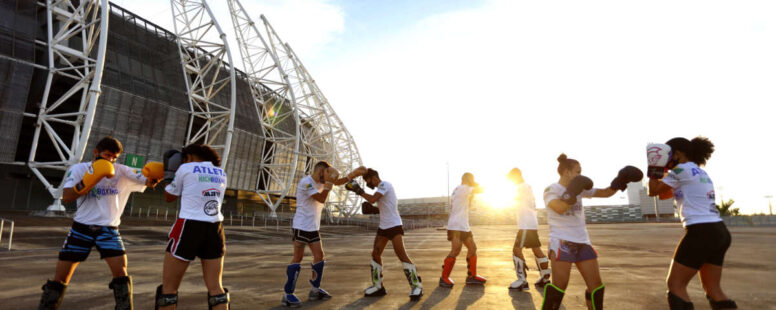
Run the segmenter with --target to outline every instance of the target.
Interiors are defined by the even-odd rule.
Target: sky
[[[444,196],[458,184],[464,171],[473,173],[477,181],[488,189],[505,189],[505,174],[513,167],[519,167],[534,191],[540,206],[542,189],[558,180],[556,157],[562,152],[581,162],[583,171],[599,187],[606,187],[619,169],[628,164],[646,169],[645,144],[677,137],[707,136],[717,148],[705,168],[714,183],[718,199],[734,199],[743,213],[768,212],[769,196],[776,195],[776,167],[771,163],[776,153],[776,130],[774,126],[776,94],[776,2],[770,1],[479,1],[412,1],[242,0],[256,22],[264,13],[282,39],[292,46],[354,138],[365,165],[379,170],[382,178],[394,184],[399,198]],[[117,4],[172,31],[169,2],[154,0],[115,0]],[[228,39],[235,38],[226,1],[208,1]],[[628,203],[623,192],[612,198],[587,201],[586,205]],[[233,42],[233,57],[240,57]]]

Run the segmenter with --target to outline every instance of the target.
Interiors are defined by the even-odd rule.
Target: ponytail
[[[700,166],[704,166],[714,151],[714,144],[706,137],[699,136],[690,140],[680,137],[674,138],[666,142],[672,149],[674,151],[680,151],[686,155],[689,161],[693,162]]]

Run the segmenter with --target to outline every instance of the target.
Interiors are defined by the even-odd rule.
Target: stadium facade
[[[124,153],[118,161],[137,168],[147,161],[160,161],[164,150],[180,148],[190,142],[221,143],[219,151],[225,158],[228,181],[224,210],[243,213],[257,212],[291,211],[294,207],[295,186],[299,179],[309,173],[316,160],[327,160],[342,171],[361,165],[360,155],[350,135],[288,44],[282,42],[264,17],[262,30],[257,29],[236,0],[228,1],[236,29],[242,20],[248,20],[253,29],[238,29],[236,35],[241,53],[231,52],[225,43],[223,56],[184,39],[187,29],[198,28],[189,21],[182,23],[188,12],[185,6],[176,14],[176,6],[197,1],[172,1],[177,33],[160,27],[114,4],[106,5],[108,1],[68,1],[0,0],[0,131],[0,192],[5,198],[3,209],[44,210],[51,205],[67,165],[77,161],[63,162],[63,149],[76,144],[79,135],[90,129],[83,159],[91,159],[91,150],[101,137],[108,135],[118,138],[124,144]],[[91,123],[82,129],[74,125],[76,119],[82,123],[84,114],[78,114],[88,103],[88,86],[73,92],[74,78],[61,70],[52,75],[52,68],[64,64],[78,68],[79,56],[53,58],[48,54],[71,55],[92,42],[97,45],[97,35],[84,31],[68,38],[55,48],[51,33],[66,32],[70,20],[98,15],[108,6],[107,30],[95,23],[90,29],[107,36],[101,80]],[[258,70],[250,58],[258,53],[251,49],[251,39],[262,39],[262,33],[280,44],[261,47],[283,85],[276,87],[257,77]],[[351,216],[357,211],[358,198],[342,189],[332,194],[327,210],[330,218]],[[194,109],[197,83],[209,79],[214,83],[203,88],[211,97],[205,108],[210,112],[215,107],[226,107],[223,113],[210,120],[200,117],[206,113]],[[163,205],[162,189],[133,195],[133,206]],[[71,121],[43,121],[42,102],[56,106],[58,115],[77,116]],[[98,46],[85,54],[99,60]],[[229,64],[242,61],[246,71],[237,70]],[[217,63],[215,69],[201,69],[210,63]],[[207,9],[207,3],[194,3]],[[214,19],[201,22],[216,24]],[[195,134],[211,130],[211,134]],[[194,72],[193,67],[205,72]]]

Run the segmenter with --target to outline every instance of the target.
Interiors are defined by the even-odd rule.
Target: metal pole
[[[8,250],[10,251],[12,246],[12,241],[14,226],[14,221],[10,221],[11,223],[10,229],[9,236]]]
[[[4,219],[0,219],[0,243],[2,239],[2,235],[4,223],[5,220]]]
[[[660,222],[659,219],[658,205],[658,201],[657,196],[653,196],[654,203],[654,207],[656,219],[656,222]]]
[[[168,217],[167,219],[169,209],[166,208],[165,211],[165,221],[167,221]]]

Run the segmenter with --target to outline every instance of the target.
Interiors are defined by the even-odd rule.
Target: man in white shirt
[[[131,192],[143,192],[147,186],[155,186],[159,181],[147,178],[137,170],[115,162],[123,150],[121,143],[113,137],[104,137],[98,143],[93,151],[94,161],[76,164],[69,168],[64,181],[62,201],[68,203],[77,200],[77,208],[72,226],[60,251],[54,278],[44,285],[39,309],[58,309],[61,304],[65,290],[78,264],[86,259],[94,246],[111,269],[113,279],[108,286],[115,291],[116,309],[129,309],[133,308],[131,278],[127,272],[127,258],[125,248],[118,229],[121,215]]]
[[[469,225],[469,220],[468,215],[472,200],[474,194],[482,193],[482,189],[474,180],[473,174],[469,173],[464,173],[462,177],[462,183],[453,190],[452,197],[452,202],[447,229],[448,240],[451,241],[451,250],[444,261],[442,275],[439,281],[439,285],[443,287],[452,287],[455,283],[449,277],[453,268],[456,258],[460,252],[464,244],[467,248],[467,268],[468,275],[466,279],[466,284],[484,284],[487,280],[476,273],[477,258],[476,253],[476,246]]]
[[[351,182],[345,187],[367,200],[362,205],[362,213],[367,214],[379,213],[380,221],[372,252],[371,270],[372,286],[365,290],[365,297],[382,296],[386,294],[382,281],[382,262],[381,255],[388,242],[391,241],[396,255],[402,263],[404,271],[411,288],[409,296],[412,301],[418,301],[422,295],[422,285],[416,267],[408,256],[403,241],[404,232],[401,218],[398,211],[398,200],[393,185],[386,181],[381,180],[377,171],[370,168],[362,177],[370,189],[376,189],[374,194],[366,194],[357,183]],[[371,205],[377,203],[377,208]]]
[[[296,211],[293,219],[292,232],[292,239],[294,243],[294,254],[291,262],[287,267],[287,280],[284,287],[285,294],[282,299],[282,305],[289,307],[301,307],[301,302],[294,292],[298,276],[301,269],[301,263],[305,249],[308,245],[313,255],[312,269],[313,277],[310,281],[312,286],[309,296],[310,300],[329,300],[332,296],[320,287],[325,261],[319,232],[321,213],[329,193],[334,185],[342,185],[356,177],[361,175],[366,168],[360,167],[352,172],[347,177],[339,178],[339,172],[324,161],[320,161],[314,166],[312,174],[302,178],[298,184],[296,194]]]
[[[533,193],[531,187],[525,183],[521,171],[517,168],[513,168],[507,176],[517,187],[515,201],[517,214],[518,228],[519,228],[513,248],[513,260],[515,267],[517,276],[517,280],[510,284],[509,289],[528,290],[529,288],[526,278],[526,270],[525,259],[522,252],[523,248],[529,248],[533,251],[540,277],[534,284],[538,286],[543,286],[549,282],[551,272],[549,266],[549,261],[545,254],[541,251],[541,243],[538,236],[538,223]]]

